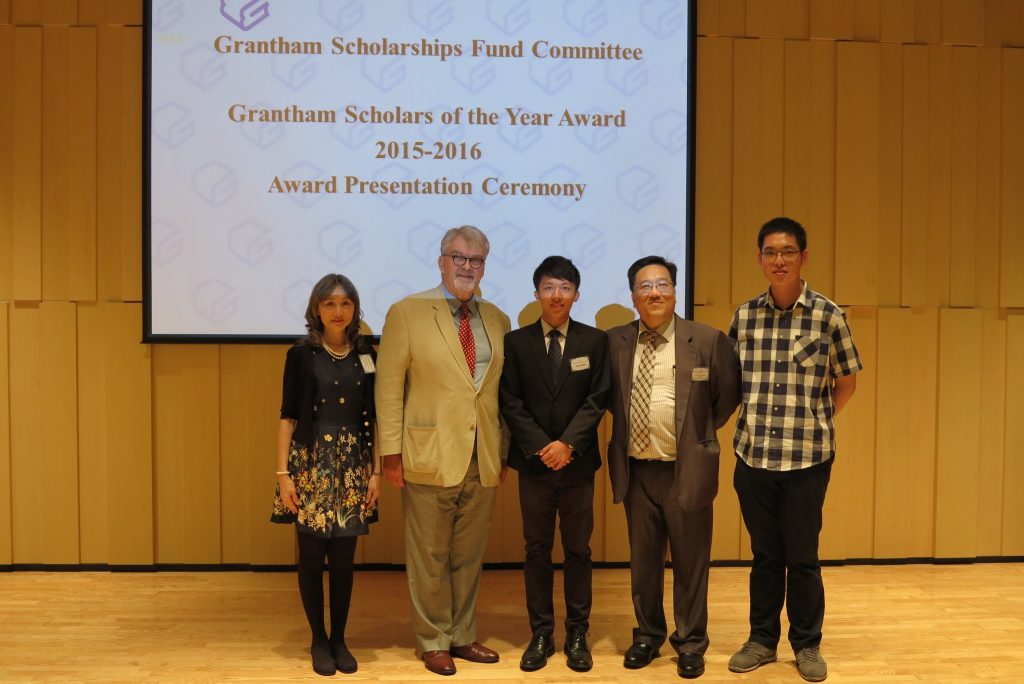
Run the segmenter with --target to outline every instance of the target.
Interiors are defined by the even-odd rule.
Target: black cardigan
[[[314,442],[317,422],[313,411],[317,388],[313,367],[314,354],[327,353],[320,347],[312,346],[304,340],[291,347],[287,352],[284,370],[282,403],[280,418],[298,421],[291,440],[299,444],[308,445]],[[375,424],[374,395],[374,385],[375,373],[366,373],[363,385],[363,395],[364,407],[372,428]],[[376,356],[369,338],[363,336],[351,353],[370,355],[376,364]]]

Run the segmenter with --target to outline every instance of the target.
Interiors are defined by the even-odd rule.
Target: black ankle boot
[[[313,670],[319,675],[328,676],[333,676],[337,669],[331,646],[328,641],[314,639],[311,644],[310,650]]]
[[[357,662],[343,641],[331,641],[330,645],[334,660],[337,670],[343,673],[350,674],[357,671]]]

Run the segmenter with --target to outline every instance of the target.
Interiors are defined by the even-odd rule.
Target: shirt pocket
[[[810,369],[815,368],[826,354],[823,353],[824,345],[819,337],[797,337],[794,341],[792,356],[793,362],[805,369]]]

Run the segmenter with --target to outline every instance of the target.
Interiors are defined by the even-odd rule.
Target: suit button
[[[559,406],[559,402],[555,401],[553,404],[554,407],[558,407]]]

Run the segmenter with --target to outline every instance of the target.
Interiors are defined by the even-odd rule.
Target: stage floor
[[[0,574],[0,682],[245,682],[323,681],[309,667],[307,630],[299,603],[294,573],[214,572],[107,573],[103,572],[17,572]],[[828,604],[822,649],[831,667],[828,682],[995,682],[1006,684],[1024,683],[1024,564],[849,566],[824,568]],[[415,655],[405,574],[395,571],[358,571],[347,640],[360,665],[357,674],[334,676],[345,681],[628,682],[679,682],[670,648],[647,669],[633,671],[622,668],[622,654],[631,642],[632,615],[628,570],[596,570],[590,640],[596,667],[588,674],[569,671],[560,652],[538,673],[522,673],[517,662],[530,636],[525,616],[521,571],[484,571],[478,607],[479,641],[499,651],[503,660],[494,666],[455,661],[460,671],[452,678],[441,678],[427,672]],[[801,682],[788,644],[779,650],[780,661],[743,675],[728,672],[727,659],[746,637],[747,568],[714,568],[710,584],[710,645],[703,682]],[[556,615],[562,620],[561,591],[556,585]],[[559,627],[555,639],[560,648],[563,636]]]

